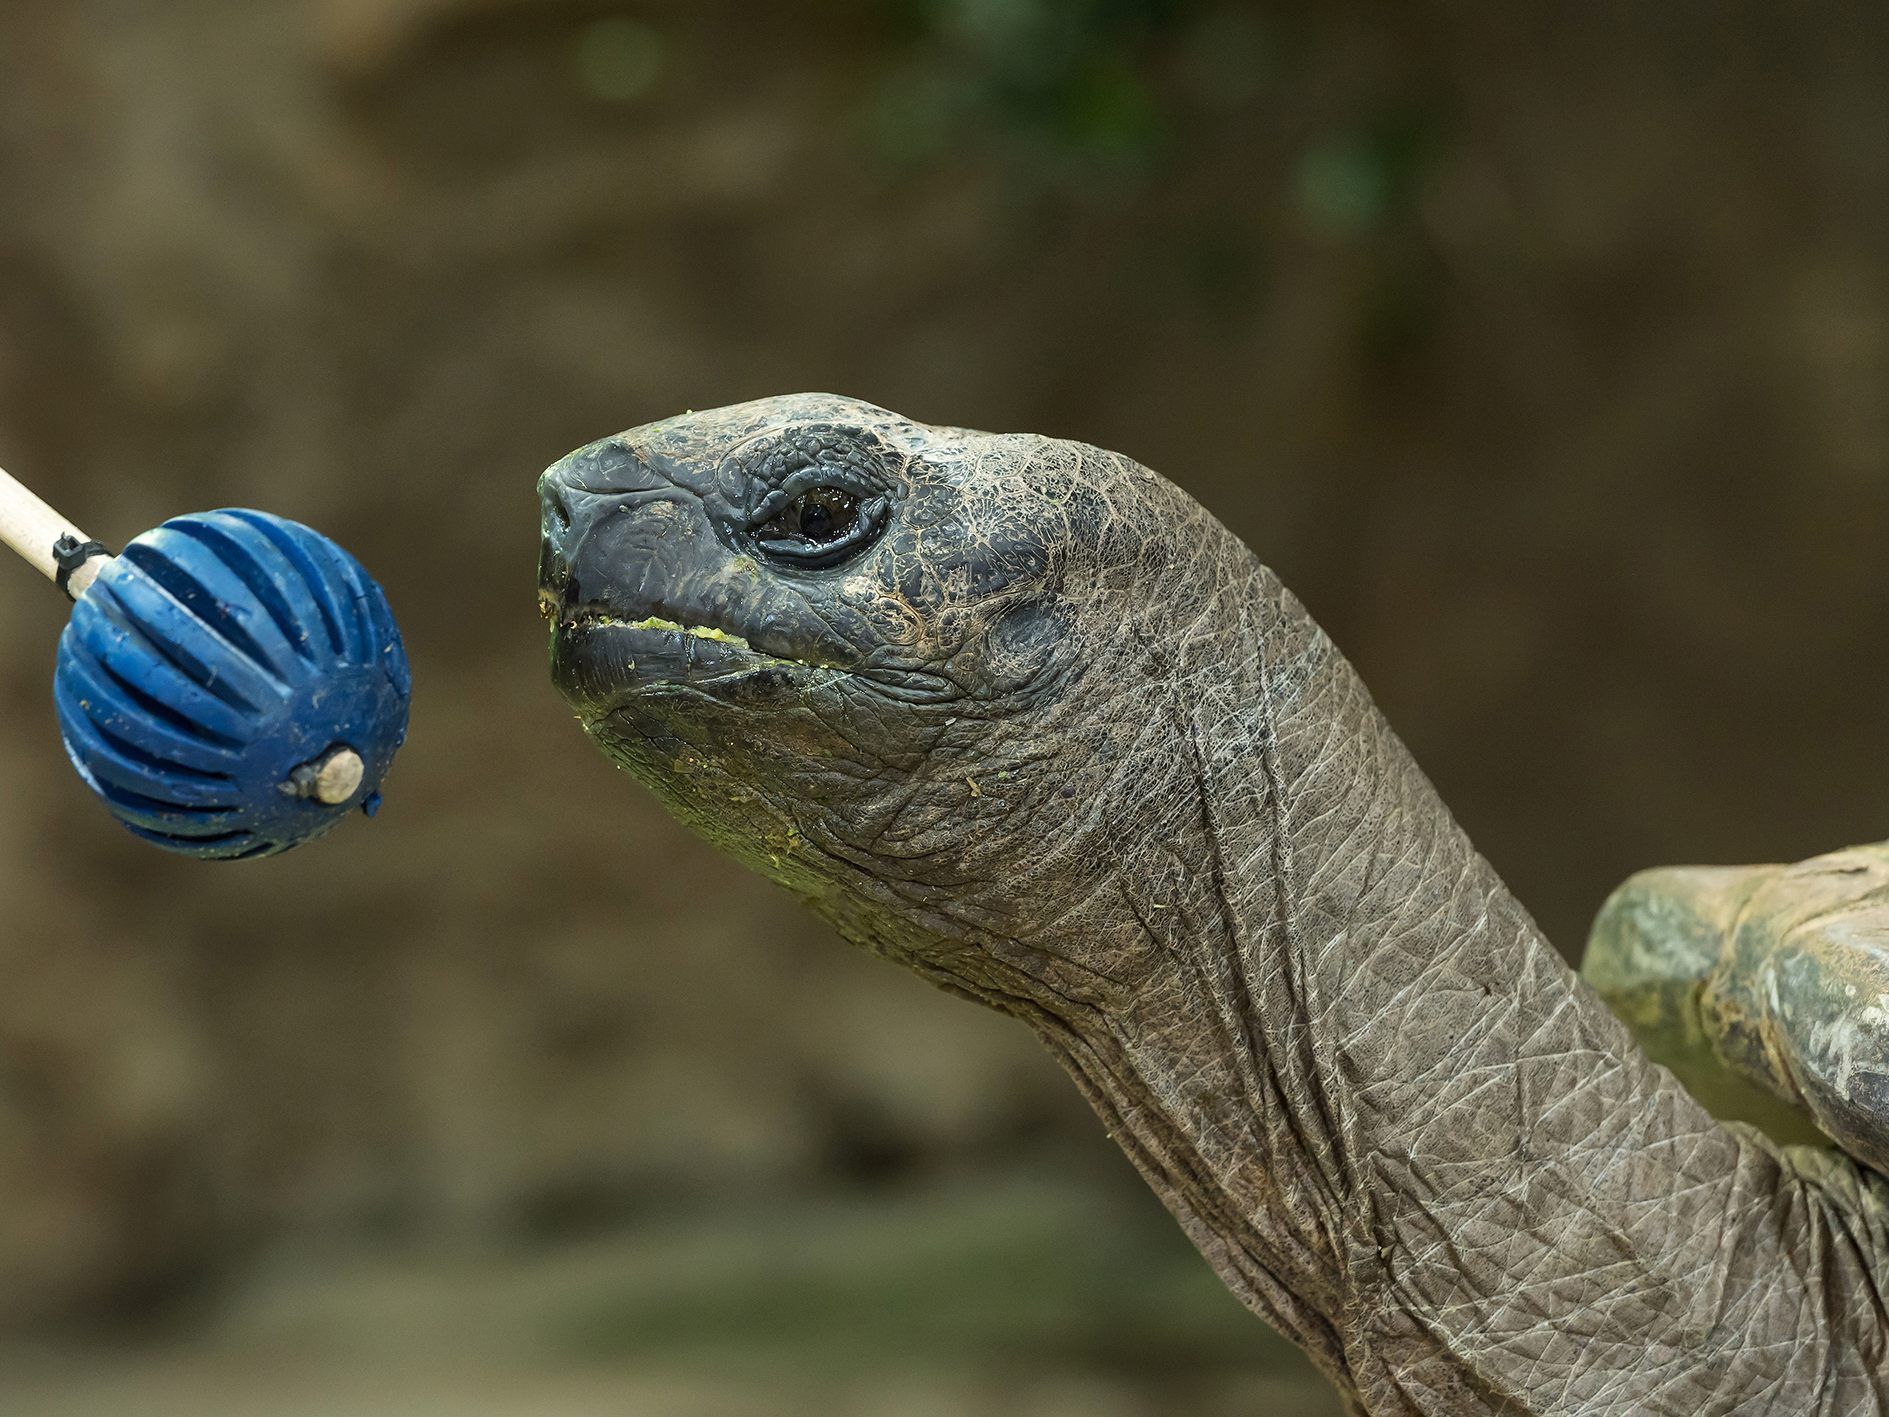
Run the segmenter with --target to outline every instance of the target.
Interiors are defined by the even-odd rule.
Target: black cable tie
[[[96,540],[81,542],[74,536],[67,532],[54,543],[52,554],[57,569],[55,579],[58,588],[74,601],[77,597],[70,588],[70,580],[73,573],[90,560],[100,557],[108,557],[112,554],[104,544]]]

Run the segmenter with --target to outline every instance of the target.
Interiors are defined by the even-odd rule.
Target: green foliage
[[[662,72],[665,56],[662,36],[650,26],[629,16],[612,16],[593,21],[580,30],[574,44],[574,61],[580,88],[594,98],[616,103],[630,102],[643,96],[653,87]]]
[[[1285,210],[1299,233],[1368,249],[1374,272],[1358,315],[1358,341],[1367,356],[1394,363],[1422,345],[1435,325],[1440,272],[1420,223],[1422,197],[1450,142],[1447,105],[1432,94],[1368,97],[1349,109],[1306,113],[1294,99],[1296,79],[1319,70],[1320,29],[1302,17],[1294,26],[1243,0],[885,0],[895,20],[894,59],[872,106],[872,132],[879,155],[907,171],[956,164],[1005,183],[1028,210],[1076,203],[1130,205],[1152,202],[1156,186],[1172,178],[1144,228],[1135,281],[1142,292],[1164,291],[1223,322],[1237,322],[1259,298],[1277,230],[1260,227],[1257,212]],[[1192,148],[1223,154],[1228,131],[1256,139],[1246,191],[1217,190],[1210,198],[1189,181]],[[1297,151],[1271,147],[1274,135],[1310,128]],[[1303,102],[1329,105],[1330,96],[1313,90]]]
[[[1152,72],[1153,62],[1182,29],[1189,6],[1182,0],[894,0],[895,18],[906,57],[888,77],[876,107],[873,128],[881,151],[898,163],[922,163],[953,155],[1000,158],[1052,183],[1069,183],[1149,164],[1160,151],[1170,126]]]
[[[1443,130],[1439,114],[1428,108],[1398,106],[1354,127],[1338,131],[1303,154],[1295,175],[1296,203],[1309,227],[1326,234],[1348,239],[1362,239],[1409,215],[1432,160],[1442,146]]]

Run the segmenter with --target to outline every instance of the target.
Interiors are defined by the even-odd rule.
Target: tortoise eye
[[[878,528],[884,508],[883,498],[867,501],[845,488],[822,485],[800,492],[768,520],[757,525],[753,532],[761,551],[781,558],[813,565],[827,565],[864,545]]]
[[[816,544],[827,544],[844,537],[858,522],[859,498],[839,488],[819,487],[802,494],[791,503],[782,515],[791,533]]]

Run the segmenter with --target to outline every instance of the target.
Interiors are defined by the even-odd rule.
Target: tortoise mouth
[[[658,637],[664,642],[679,637],[709,642],[755,653],[747,638],[716,626],[704,624],[685,624],[653,614],[634,621],[607,609],[589,607],[579,609],[560,617],[558,631],[625,631],[648,637]]]
[[[554,624],[550,658],[553,679],[566,698],[585,715],[605,714],[648,692],[683,686],[699,689],[741,686],[755,688],[799,682],[812,673],[836,668],[761,651],[741,635],[714,625],[686,624],[658,616],[630,619],[610,608],[581,607],[561,612]]]

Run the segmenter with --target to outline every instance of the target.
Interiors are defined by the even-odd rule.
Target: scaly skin
[[[1193,500],[1131,459],[1071,442],[928,427],[851,400],[808,394],[676,418],[593,444],[547,472],[542,593],[554,630],[552,673],[594,739],[706,838],[788,887],[853,941],[1028,1023],[1068,1069],[1110,1130],[1233,1292],[1306,1351],[1358,1409],[1374,1414],[1851,1414],[1889,1410],[1882,1292],[1889,1194],[1873,1172],[1717,1123],[1638,1050],[1624,1028],[1570,972],[1450,817],[1341,656],[1269,570]],[[753,529],[814,484],[846,489],[882,514],[879,530],[830,567],[783,563]],[[721,640],[635,623],[652,619],[722,632]]]
[[[1728,868],[1667,868],[1639,873],[1616,891],[1599,914],[1581,973],[1632,1026],[1646,1046],[1700,1091],[1716,1086],[1715,1111],[1754,1120],[1782,1139],[1808,1135],[1803,1113],[1856,1157],[1889,1173],[1889,843],[1833,852],[1795,865]],[[1731,1093],[1732,1078],[1755,1086],[1745,1097]]]

